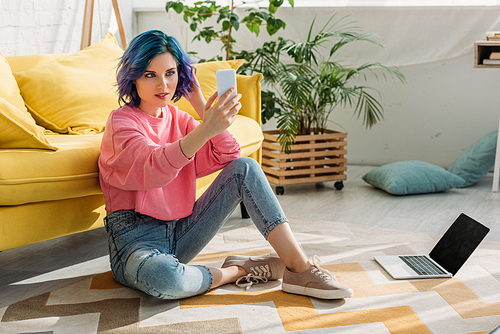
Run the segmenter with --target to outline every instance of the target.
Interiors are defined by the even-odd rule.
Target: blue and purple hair
[[[151,30],[134,37],[125,51],[119,62],[117,72],[117,82],[119,97],[119,103],[124,103],[131,106],[138,107],[141,101],[134,83],[134,80],[140,79],[146,71],[152,59],[158,55],[168,52],[172,54],[177,63],[178,81],[177,87],[172,99],[175,102],[192,92],[190,85],[194,78],[195,69],[192,61],[182,48],[176,39],[158,30]]]

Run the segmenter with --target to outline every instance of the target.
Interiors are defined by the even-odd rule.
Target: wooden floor
[[[335,190],[332,183],[285,186],[285,194],[277,197],[287,215],[305,217],[328,221],[338,221],[403,230],[438,234],[442,234],[462,211],[491,228],[487,240],[500,241],[500,193],[491,193],[492,175],[488,175],[474,186],[463,189],[455,189],[442,193],[425,195],[393,196],[372,187],[362,181],[361,177],[374,167],[366,166],[348,166],[347,177],[342,190]],[[78,281],[86,277],[109,270],[105,230],[100,229],[68,236],[6,251],[0,253],[0,309],[10,304]],[[250,220],[240,219],[238,209],[222,229],[227,230],[251,224]]]
[[[348,166],[347,179],[344,183],[344,188],[340,191],[335,190],[332,182],[317,185],[313,184],[285,186],[285,194],[278,197],[286,214],[291,215],[330,221],[339,221],[409,231],[438,234],[443,234],[460,213],[464,213],[479,221],[491,229],[486,240],[500,241],[500,193],[491,192],[492,182],[492,173],[488,175],[473,186],[461,189],[454,189],[441,193],[421,195],[394,196],[374,188],[366,183],[361,179],[363,175],[374,168],[370,166]]]

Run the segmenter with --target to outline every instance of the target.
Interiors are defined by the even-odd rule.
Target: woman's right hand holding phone
[[[233,87],[223,94],[215,104],[214,103],[217,97],[217,92],[214,93],[208,100],[205,106],[202,123],[191,132],[181,139],[180,144],[181,150],[187,158],[191,158],[207,141],[226,130],[236,119],[236,115],[241,108],[241,104],[239,101],[241,97],[241,94],[237,94],[236,96],[229,100],[228,99],[233,92],[235,88]]]
[[[203,121],[200,127],[202,127],[211,138],[221,133],[229,127],[233,123],[236,118],[236,115],[241,108],[241,104],[239,101],[242,94],[238,94],[230,100],[228,99],[235,89],[234,87],[224,93],[214,105],[214,103],[218,93],[216,92],[210,97],[205,106],[205,109],[203,117]]]

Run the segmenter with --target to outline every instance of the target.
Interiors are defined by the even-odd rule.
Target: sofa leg
[[[251,217],[249,215],[246,208],[242,202],[241,201],[240,206],[242,219],[247,219]]]

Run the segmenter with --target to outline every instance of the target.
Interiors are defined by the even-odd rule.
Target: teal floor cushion
[[[465,182],[462,178],[436,165],[427,162],[412,160],[414,161],[407,161],[391,163],[376,168],[365,174],[362,178],[364,181],[375,187],[394,195],[420,194],[429,193],[442,192],[449,189],[462,186]]]

